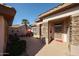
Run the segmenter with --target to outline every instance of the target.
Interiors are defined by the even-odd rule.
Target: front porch
[[[69,41],[70,35],[70,24],[71,20],[70,17],[64,17],[62,18],[61,18],[49,21],[48,24],[48,42],[49,44],[52,40],[56,40],[58,42],[65,43],[63,42],[67,43]]]
[[[69,50],[67,44],[65,43],[61,43],[54,40],[55,41],[53,41],[49,44],[44,46],[36,55],[37,56],[69,56],[70,54],[69,55]]]
[[[41,38],[43,38],[44,37],[46,41],[46,45],[36,54],[37,56],[40,55],[46,55],[44,56],[49,55],[70,55],[70,47],[71,49],[70,45],[70,41],[71,37],[70,34],[70,30],[71,26],[70,28],[71,22],[71,16],[67,16],[69,17],[64,17],[53,20],[46,22],[42,23],[42,26],[40,27],[41,29]]]

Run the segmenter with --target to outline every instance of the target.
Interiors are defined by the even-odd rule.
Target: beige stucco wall
[[[5,42],[4,44],[5,40],[5,32],[4,34],[5,28],[4,30],[5,26],[4,20],[3,16],[0,16],[0,55],[3,55],[4,46]]]

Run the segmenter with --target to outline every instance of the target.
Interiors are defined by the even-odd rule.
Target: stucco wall
[[[0,55],[4,55],[3,54],[4,42],[5,36],[4,31],[5,29],[4,30],[5,26],[4,28],[5,24],[4,26],[4,20],[3,16],[0,16]]]

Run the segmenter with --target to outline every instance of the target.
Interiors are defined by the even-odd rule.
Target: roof
[[[60,12],[64,11],[71,8],[75,6],[79,6],[79,4],[77,3],[65,3],[61,4],[54,8],[49,10],[46,12],[39,15],[38,17],[39,19],[35,22],[38,22],[44,19],[42,19],[42,18],[52,15],[53,15]]]
[[[36,25],[36,23],[34,23],[33,22],[32,27],[35,27]]]
[[[12,26],[13,19],[16,13],[16,12],[15,8],[8,6],[4,4],[0,4],[0,15],[3,15],[8,22],[10,26],[11,24]]]

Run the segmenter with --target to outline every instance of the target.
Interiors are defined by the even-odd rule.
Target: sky
[[[17,24],[21,24],[22,20],[23,19],[27,19],[31,25],[38,17],[39,14],[40,16],[40,14],[45,12],[52,8],[56,7],[58,4],[59,3],[7,3],[7,5],[14,7],[16,10],[16,14],[14,18],[13,25]]]

